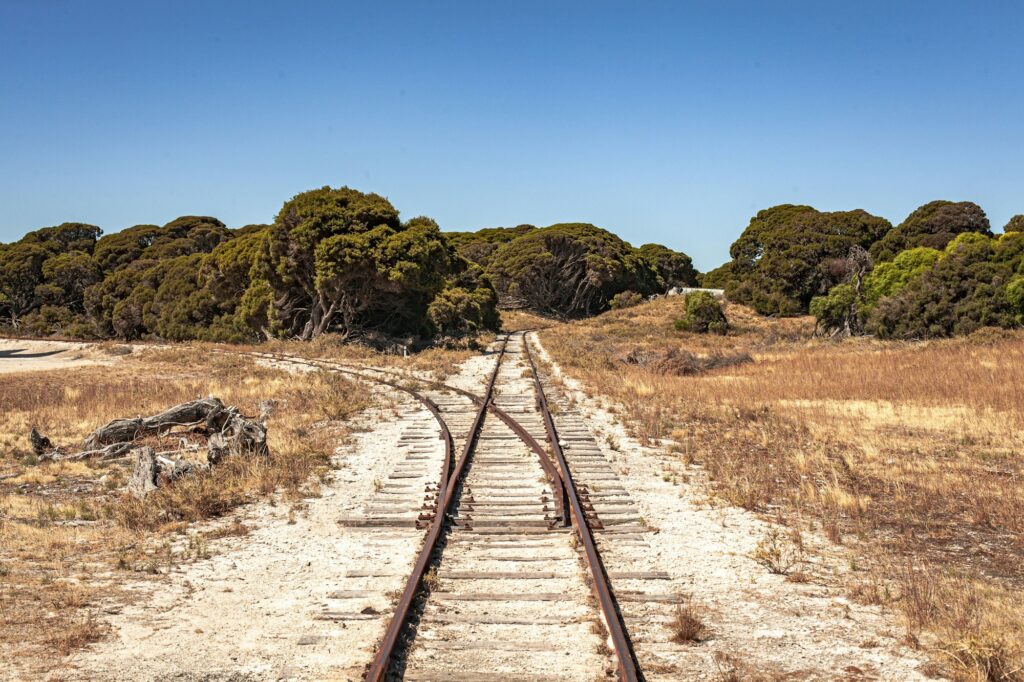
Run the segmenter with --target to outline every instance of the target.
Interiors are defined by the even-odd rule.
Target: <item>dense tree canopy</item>
[[[81,311],[85,288],[97,281],[99,273],[92,255],[101,231],[99,227],[78,223],[65,223],[58,226],[39,229],[28,233],[17,242],[0,246],[0,314],[11,327],[18,327],[26,316],[45,306],[68,308],[72,313]],[[74,315],[59,316],[65,321]]]
[[[689,256],[657,244],[647,244],[637,250],[608,231],[587,223],[564,223],[542,228],[526,225],[509,228],[489,228],[474,232],[452,233],[451,238],[460,254],[480,266],[496,288],[502,306],[531,309],[536,312],[563,317],[590,315],[608,309],[615,297],[628,291],[639,297],[662,292],[674,286],[693,286],[698,277]]]
[[[1011,218],[1003,228],[1004,233],[1009,232],[1024,232],[1024,214],[1017,214]]]
[[[1013,327],[1024,323],[1024,233],[1011,231],[994,237],[975,232],[963,232],[941,250],[919,247],[903,251],[891,261],[881,263],[865,278],[864,287],[858,292],[846,284],[837,285],[826,295],[813,300],[811,310],[824,330],[836,330],[841,324],[840,312],[852,310],[863,330],[881,337],[908,339],[950,336],[969,333],[983,326]]]
[[[916,209],[898,226],[887,234],[871,247],[871,254],[877,263],[891,260],[902,251],[920,246],[936,249],[942,249],[959,234],[969,232],[991,235],[989,222],[984,212],[978,205],[971,202],[933,201]]]
[[[33,333],[123,338],[206,339],[229,341],[256,340],[277,336],[309,339],[329,331],[348,337],[369,332],[412,338],[465,336],[497,327],[496,294],[479,267],[458,255],[433,220],[418,217],[403,223],[394,207],[383,197],[346,188],[323,188],[299,194],[285,204],[272,225],[252,225],[233,231],[211,216],[184,216],[162,226],[140,225],[100,238],[100,228],[74,223],[33,231],[14,244],[0,245],[0,312],[8,327]]]
[[[880,299],[876,305],[865,310],[868,331],[884,338],[911,338],[943,337],[969,333],[983,326],[1011,327],[1019,324],[1024,311],[1013,295],[1024,279],[1021,268],[1024,261],[1024,233],[1012,232],[994,238],[979,234],[962,234],[947,245],[938,260],[894,295]]]
[[[649,294],[652,277],[648,267],[633,248],[610,232],[589,224],[567,223],[532,231],[505,244],[495,251],[487,268],[503,306],[527,308],[543,313],[566,317],[594,314],[605,309],[613,296],[630,288]]]
[[[491,298],[486,280],[465,276],[471,265],[456,253],[433,220],[421,217],[402,223],[395,208],[383,197],[346,188],[334,189],[328,187],[300,194],[285,204],[269,231],[266,264],[261,270],[274,293],[274,324],[286,334],[308,339],[330,330],[345,335],[371,330],[394,334],[427,335],[434,332],[428,307],[445,288],[449,278],[460,276],[462,292],[449,291],[446,297],[452,305],[467,305],[468,298],[484,306]],[[445,320],[440,303],[434,309],[433,319]],[[492,324],[493,316],[488,313],[477,317]]]
[[[498,303],[567,318],[590,315],[680,286],[723,288],[730,299],[774,316],[811,311],[823,332],[912,339],[962,334],[987,325],[1008,327],[1024,325],[1024,214],[1012,217],[1000,235],[993,235],[983,210],[971,202],[933,201],[918,208],[896,227],[864,211],[820,212],[808,206],[781,205],[758,212],[730,249],[731,261],[700,277],[688,256],[654,243],[635,248],[608,231],[586,223],[490,228],[474,232],[442,233],[435,221],[424,217],[403,220],[387,198],[347,188],[322,187],[287,200],[271,224],[231,229],[212,216],[183,216],[163,225],[139,225],[105,236],[97,226],[71,222],[32,231],[14,243],[0,245],[0,326],[21,333],[98,337],[254,341],[275,337],[310,339],[328,332],[347,338],[366,336],[413,339],[466,337],[499,326]],[[693,299],[693,327],[721,330],[711,304],[700,297]]]
[[[483,268],[487,268],[495,251],[503,245],[528,233],[537,230],[535,226],[525,224],[514,227],[506,228],[486,228],[473,232],[452,232],[446,233],[448,240],[456,249],[461,256]]]
[[[674,251],[662,245],[653,243],[641,246],[638,250],[638,254],[647,264],[658,280],[653,287],[660,291],[664,292],[675,287],[693,287],[698,285],[698,274],[692,263],[692,259],[687,254]]]
[[[729,300],[750,305],[761,314],[784,315],[806,312],[812,297],[825,293],[846,276],[846,258],[853,247],[867,248],[891,229],[891,224],[884,219],[860,210],[840,212],[820,212],[811,207],[787,204],[759,211],[730,250],[732,261],[702,277],[702,286],[725,289]]]

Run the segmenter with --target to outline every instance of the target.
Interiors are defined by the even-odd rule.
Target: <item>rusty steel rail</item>
[[[411,394],[422,402],[429,403],[429,399],[423,397],[401,384],[364,374],[369,371],[395,376],[459,394],[469,399],[479,405],[483,404],[483,398],[475,393],[441,382],[413,377],[393,368],[369,367],[347,364],[332,360],[299,358],[281,354],[265,352],[251,352],[246,354],[256,356],[269,357],[277,360],[310,366],[319,366],[362,379],[390,386]],[[492,402],[488,402],[488,409],[511,429],[537,456],[548,480],[556,515],[553,523],[566,527],[572,524],[568,507],[568,495],[560,471],[548,451],[520,424],[510,415]]]
[[[483,397],[462,389],[438,382],[403,376],[399,371],[381,368],[361,369],[396,375],[460,394],[480,406],[455,469],[446,477],[450,457],[446,456],[445,470],[439,483],[437,510],[420,554],[381,645],[367,671],[366,681],[379,682],[386,675],[400,635],[441,533],[456,488],[469,458],[485,413],[489,410],[497,416],[539,455],[542,466],[550,481],[561,521],[568,525],[571,519],[581,543],[591,575],[592,590],[600,605],[604,621],[611,637],[620,678],[626,682],[642,680],[630,642],[576,487],[559,442],[557,432],[529,346],[525,332],[523,338],[524,351],[533,376],[538,408],[541,412],[553,456],[549,458],[548,453],[529,432],[513,418],[492,403],[493,388],[509,336],[506,336]],[[429,407],[433,404],[429,399],[396,382],[369,376],[334,361],[299,359],[267,353],[262,353],[276,359],[307,365],[321,365],[339,372],[390,386],[419,397]]]
[[[410,394],[427,406],[440,425],[445,443],[445,458],[440,479],[438,483],[436,508],[422,547],[381,643],[368,667],[365,679],[369,682],[378,682],[384,679],[417,594],[442,533],[446,516],[454,498],[454,491],[470,456],[493,393],[493,389],[508,340],[506,336],[483,398],[449,387],[443,387],[471,397],[480,407],[469,432],[459,460],[454,470],[451,470],[453,439],[436,403],[421,394],[398,383],[375,377],[369,377],[329,361],[301,359],[275,353],[255,352],[246,354],[258,357],[268,357],[279,361],[310,366],[325,366],[330,370],[387,385]]]
[[[428,566],[442,534],[446,517],[455,498],[454,494],[470,457],[485,416],[508,340],[506,336],[475,419],[470,429],[461,455],[453,472],[439,482],[438,508],[414,567],[380,645],[366,672],[366,682],[380,682],[388,672],[400,636],[405,626],[414,600],[419,591]]]
[[[278,361],[309,366],[318,366],[327,365],[326,370],[357,376],[364,380],[368,380],[391,387],[408,394],[421,403],[430,411],[438,425],[445,450],[441,476],[441,482],[445,485],[449,478],[454,448],[453,438],[437,404],[432,400],[414,390],[391,381],[374,377],[369,377],[338,367],[333,367],[328,363],[303,359],[275,353],[257,352],[246,353],[244,354],[260,357],[270,357]],[[443,500],[443,490],[439,484],[437,505],[435,515],[441,511],[441,504]],[[424,520],[421,514],[420,520]]]
[[[538,407],[542,413],[551,449],[558,464],[567,492],[575,528],[583,547],[592,578],[592,589],[601,606],[602,613],[612,641],[617,660],[620,678],[627,682],[633,682],[641,678],[626,628],[622,621],[609,579],[603,565],[570,470],[564,456],[537,369],[531,354],[527,334],[523,333],[524,351],[533,375]]]
[[[543,445],[510,415],[492,402],[488,402],[488,409],[512,430],[537,456],[548,480],[555,508],[556,518],[552,521],[564,527],[571,525],[568,503],[568,494],[557,465]],[[482,406],[484,398],[467,390],[439,382],[426,380],[408,376],[397,370],[386,368],[371,368],[359,367],[364,371],[371,371],[394,375],[433,386],[439,389],[454,392],[471,400],[477,404]],[[392,382],[371,377],[354,370],[348,365],[334,361],[320,360],[311,360],[306,363],[322,365],[350,375],[395,386]]]

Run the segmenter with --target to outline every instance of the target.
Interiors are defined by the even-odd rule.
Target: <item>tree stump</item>
[[[127,487],[128,491],[137,497],[142,498],[158,488],[159,470],[155,451],[152,447],[146,446],[132,450],[136,458],[135,466]]]

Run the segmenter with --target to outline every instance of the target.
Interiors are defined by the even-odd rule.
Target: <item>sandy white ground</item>
[[[116,358],[103,352],[91,344],[59,341],[43,341],[8,339],[0,339],[0,374],[19,372],[65,369],[79,366],[103,364],[111,364]]]
[[[386,623],[383,616],[392,612],[395,595],[401,591],[421,543],[423,531],[412,528],[360,528],[339,525],[338,519],[366,516],[366,509],[381,501],[375,491],[406,455],[403,433],[436,431],[436,422],[422,406],[401,392],[378,386],[386,401],[394,402],[395,410],[372,410],[361,417],[366,429],[337,451],[332,481],[321,486],[321,497],[304,500],[305,510],[292,514],[288,502],[251,504],[218,523],[229,524],[235,517],[254,530],[247,535],[210,542],[211,558],[183,564],[169,575],[149,579],[125,577],[138,598],[129,606],[112,605],[104,619],[114,628],[110,638],[71,658],[67,669],[57,672],[54,679],[95,680],[359,680]],[[493,364],[491,356],[475,356],[449,382],[477,390]],[[383,617],[364,620],[324,620],[332,612],[360,612],[364,609]],[[267,364],[298,372],[312,371],[309,366],[267,360]],[[436,450],[439,468],[443,446],[440,439],[428,441]],[[337,599],[340,593],[360,594],[356,599]]]
[[[305,509],[292,514],[288,503],[250,505],[236,514],[252,531],[247,536],[226,538],[211,542],[212,558],[182,565],[173,574],[131,585],[140,598],[107,619],[114,629],[111,638],[70,659],[74,671],[60,671],[59,679],[96,680],[198,680],[357,679],[383,627],[380,620],[341,622],[321,618],[326,611],[371,609],[386,614],[392,607],[388,593],[401,588],[401,576],[410,569],[422,533],[412,528],[363,529],[339,527],[338,518],[356,515],[374,492],[375,481],[383,480],[402,456],[399,439],[411,419],[430,426],[429,415],[403,396],[390,391],[388,395],[398,401],[398,416],[389,410],[364,416],[372,430],[360,434],[337,454],[333,481],[321,487],[321,497],[304,500]],[[368,595],[341,605],[332,600],[332,592],[354,590]],[[347,578],[347,574],[381,566],[390,576]]]
[[[908,680],[930,679],[921,672],[926,657],[902,644],[900,626],[875,607],[862,606],[847,599],[838,584],[842,576],[850,571],[848,561],[823,538],[804,533],[813,581],[808,583],[787,582],[784,577],[770,573],[750,556],[772,525],[741,509],[709,505],[707,479],[700,467],[686,465],[665,449],[642,447],[599,400],[586,397],[581,384],[563,373],[532,334],[534,345],[581,408],[606,455],[615,462],[620,478],[648,522],[659,530],[649,539],[661,566],[706,608],[705,618],[713,636],[670,662],[685,671],[686,679],[717,679],[730,664],[722,661],[722,653],[742,663],[740,675],[791,673],[786,679],[859,679]],[[663,480],[663,474],[673,471],[688,475],[689,483],[676,484]],[[609,447],[608,440],[617,444],[617,452]]]

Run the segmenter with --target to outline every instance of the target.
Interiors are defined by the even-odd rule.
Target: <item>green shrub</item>
[[[706,292],[694,292],[685,297],[685,311],[683,317],[675,321],[675,330],[702,333],[726,334],[729,327],[727,319],[719,302],[710,294]]]
[[[827,333],[842,330],[852,333],[856,330],[857,325],[856,312],[856,293],[850,284],[840,284],[833,287],[827,295],[815,297],[810,303],[809,312],[816,318],[818,327]]]
[[[640,294],[632,290],[629,290],[619,293],[612,297],[609,303],[610,309],[620,309],[632,307],[642,302],[644,297]]]
[[[821,212],[809,206],[781,205],[757,212],[741,235],[730,247],[731,261],[705,275],[701,280],[703,287],[724,288],[729,301],[750,306],[763,315],[793,315],[806,313],[812,298],[827,293],[830,288],[846,280],[849,274],[846,260],[854,247],[867,249],[891,229],[891,224],[885,219],[860,210],[832,212]]]
[[[883,297],[895,295],[911,281],[932,267],[943,255],[942,251],[926,247],[917,247],[901,252],[893,260],[878,264],[864,280],[863,295],[865,304],[872,307]]]

